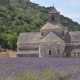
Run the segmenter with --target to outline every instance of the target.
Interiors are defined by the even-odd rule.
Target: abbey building
[[[59,12],[53,7],[49,10],[48,14],[49,16],[47,23],[46,21],[46,25],[45,23],[40,30],[40,32],[31,32],[21,33],[19,36],[17,43],[17,51],[16,55],[19,57],[80,57],[80,32],[78,31],[74,32],[70,32],[67,27],[64,27],[64,26],[60,24]]]

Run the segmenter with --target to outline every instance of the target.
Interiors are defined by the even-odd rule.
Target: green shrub
[[[48,68],[46,68],[42,70],[40,74],[41,78],[43,78],[43,80],[55,80],[56,79],[56,75],[55,71],[52,70]]]
[[[31,72],[26,72],[28,73],[25,72],[23,73],[18,73],[20,74],[16,75],[15,80],[37,80],[36,76]]]
[[[67,74],[65,73],[67,72],[61,71],[57,71],[59,72],[55,71],[51,70],[53,69],[46,68],[40,71],[35,72],[37,71],[21,71],[17,73],[13,76],[12,75],[8,76],[2,76],[1,75],[0,80],[70,80],[71,79],[71,75]]]

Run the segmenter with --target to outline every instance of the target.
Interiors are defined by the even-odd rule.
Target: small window
[[[51,50],[49,50],[49,55],[51,55]]]
[[[79,55],[80,57],[80,52]]]
[[[78,56],[80,56],[80,53],[78,51]]]
[[[76,53],[74,53],[74,56],[76,56]]]
[[[52,21],[55,21],[54,15],[52,18]]]
[[[41,33],[42,36],[45,34]]]
[[[57,51],[58,55],[60,52],[60,50],[58,48]]]

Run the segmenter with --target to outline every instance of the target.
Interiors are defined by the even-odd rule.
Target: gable
[[[45,36],[41,41],[41,42],[45,42],[50,43],[59,42],[64,43],[64,41],[54,33],[53,32],[49,32],[51,33],[47,33],[49,34]]]

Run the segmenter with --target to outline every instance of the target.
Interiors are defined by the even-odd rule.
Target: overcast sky
[[[63,13],[63,15],[71,18],[75,21],[79,22],[80,24],[80,0],[31,0],[32,2],[40,4],[42,6],[50,6],[54,5],[57,9],[57,10],[61,12],[62,15]]]

